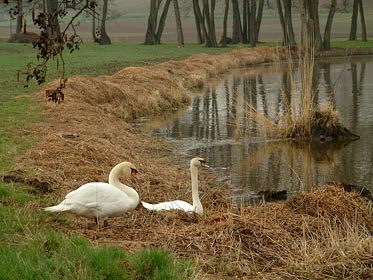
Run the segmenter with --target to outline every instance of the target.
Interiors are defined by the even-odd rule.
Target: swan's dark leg
[[[104,219],[103,226],[104,228],[109,227],[108,220],[106,219]]]
[[[97,217],[95,217],[95,222],[97,226],[99,222],[99,221]]]

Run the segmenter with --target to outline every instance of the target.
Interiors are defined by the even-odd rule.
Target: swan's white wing
[[[124,192],[120,190],[116,187],[107,183],[97,182],[92,183],[88,183],[83,185],[77,189],[71,192],[66,195],[65,200],[67,202],[77,203],[85,205],[91,204],[93,201],[98,203],[103,202],[108,202],[115,201],[119,199],[123,199],[124,196],[128,196]]]
[[[60,211],[68,211],[83,216],[91,218],[97,217],[105,217],[119,215],[136,207],[137,206],[137,202],[127,196],[128,195],[114,186],[106,183],[88,183],[73,191],[66,195],[65,200],[60,205],[64,209]]]
[[[155,211],[170,210],[181,210],[187,212],[193,212],[195,211],[195,207],[187,202],[179,200],[174,200],[176,201],[161,202],[163,203],[153,204],[148,203],[141,201],[143,202],[141,202],[144,207],[145,208],[149,210]]]

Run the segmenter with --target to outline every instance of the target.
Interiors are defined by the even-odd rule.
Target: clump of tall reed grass
[[[312,122],[314,113],[313,98],[313,79],[314,57],[314,52],[313,48],[305,48],[303,55],[299,53],[298,66],[295,70],[292,54],[287,50],[286,60],[289,71],[290,85],[288,89],[282,87],[281,91],[284,102],[284,113],[282,117],[279,132],[279,136],[287,138],[291,138],[298,136],[303,138],[307,135],[311,135]],[[295,80],[295,74],[298,74],[300,82],[297,84]],[[299,101],[297,97],[297,92],[299,92]]]
[[[296,52],[292,49],[285,49],[285,55],[287,67],[287,76],[280,89],[282,104],[282,109],[276,121],[270,119],[250,104],[246,104],[245,111],[246,118],[250,119],[250,123],[255,123],[256,133],[274,138],[287,138],[305,140],[327,141],[338,140],[354,140],[360,138],[346,129],[340,121],[338,113],[335,109],[333,88],[331,91],[328,99],[319,103],[315,102],[315,96],[317,95],[318,87],[314,78],[315,54],[315,49],[306,43],[305,46],[298,48]],[[237,126],[238,131],[243,129]]]
[[[333,99],[331,98],[327,101],[321,104],[316,104],[314,100],[317,88],[314,84],[315,49],[307,43],[303,47],[298,49],[297,60],[297,67],[294,67],[295,63],[293,60],[293,56],[288,49],[286,59],[289,71],[290,85],[288,89],[282,88],[281,91],[284,102],[284,112],[281,118],[277,136],[284,138],[289,138],[308,139],[313,137],[321,131],[329,135],[338,134],[339,122],[338,115],[334,108]],[[299,83],[296,82],[296,77],[299,77]]]

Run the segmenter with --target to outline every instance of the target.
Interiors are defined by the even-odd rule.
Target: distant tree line
[[[297,12],[301,21],[300,43],[303,44],[306,40],[310,41],[316,50],[329,50],[334,16],[338,6],[337,0],[331,0],[327,6],[329,10],[323,35],[320,27],[319,10],[319,0],[219,0],[149,0],[149,13],[146,30],[144,44],[151,45],[161,44],[161,40],[169,9],[172,2],[177,31],[177,41],[179,47],[184,47],[184,40],[182,23],[181,8],[192,11],[195,21],[196,34],[198,43],[210,47],[224,47],[228,44],[250,44],[253,48],[258,42],[264,9],[273,9],[276,5],[282,32],[282,43],[286,46],[297,46],[297,41],[294,33],[292,12]],[[92,33],[93,41],[103,45],[112,43],[106,31],[107,14],[110,1],[106,0],[3,0],[4,4],[8,4],[10,17],[16,20],[16,34],[27,34],[26,15],[31,13],[32,24],[37,26],[40,30],[37,40],[33,42],[35,48],[39,50],[37,57],[40,64],[35,65],[29,64],[26,76],[27,82],[34,78],[40,83],[45,82],[46,64],[52,58],[59,57],[64,70],[63,50],[67,48],[71,52],[79,48],[81,39],[75,28],[75,21],[83,12],[92,17]],[[364,12],[363,0],[344,0],[339,3],[342,10],[346,11],[352,7],[351,26],[348,40],[357,40],[358,17],[360,20],[362,40],[367,42],[367,36]],[[223,7],[222,34],[220,39],[217,38],[215,13],[217,4]],[[60,26],[60,19],[65,18],[68,12],[72,15],[64,25],[64,30]],[[231,37],[228,36],[228,18],[232,24],[231,29]]]
[[[301,21],[301,31],[300,40],[302,44],[306,38],[311,38],[311,42],[316,50],[329,50],[332,31],[333,20],[337,7],[337,0],[331,0],[328,6],[329,12],[327,18],[323,35],[320,27],[319,10],[319,0],[300,0],[296,1],[288,0],[278,0],[274,1],[264,0],[221,0],[224,4],[223,30],[221,39],[218,42],[215,27],[215,16],[216,0],[195,0],[189,1],[173,0],[175,9],[175,17],[178,29],[177,32],[179,47],[183,37],[182,22],[180,14],[178,2],[182,2],[185,5],[190,5],[194,15],[197,38],[198,44],[205,44],[206,47],[224,47],[228,43],[248,43],[254,47],[258,41],[262,19],[263,12],[264,8],[271,9],[276,5],[283,36],[283,45],[290,46],[296,46],[296,40],[294,32],[293,24],[292,11],[298,11]],[[145,44],[152,45],[161,43],[161,38],[171,0],[150,0],[150,10],[148,20],[148,25],[145,38]],[[349,40],[357,40],[357,34],[358,18],[360,15],[360,21],[362,37],[362,41],[367,41],[366,24],[365,24],[363,0],[344,0],[339,4],[345,12],[352,2],[352,9],[351,26]],[[231,32],[232,36],[228,37],[228,32],[227,19],[231,15],[232,27]],[[162,14],[161,15],[158,21],[158,14]]]
[[[282,31],[283,45],[296,46],[296,39],[294,33],[292,12],[299,12],[301,28],[300,42],[303,43],[305,38],[312,38],[313,45],[318,50],[329,50],[332,31],[333,19],[338,7],[345,12],[352,8],[351,22],[349,36],[349,40],[357,40],[358,19],[360,19],[362,41],[367,41],[367,36],[364,12],[363,0],[338,0],[330,0],[327,4],[323,3],[323,8],[328,8],[329,10],[323,34],[320,27],[319,12],[319,0],[217,0],[149,0],[149,13],[144,43],[148,45],[160,44],[171,2],[173,7],[177,30],[177,39],[179,48],[184,46],[184,40],[180,5],[193,11],[195,22],[197,40],[199,44],[203,44],[207,47],[223,47],[230,43],[234,44],[241,43],[255,46],[258,42],[263,13],[264,9],[272,9],[276,6]],[[61,41],[59,19],[66,15],[68,10],[74,11],[79,15],[83,10],[92,16],[92,33],[93,41],[103,45],[112,43],[106,31],[107,11],[111,1],[105,0],[2,0],[9,5],[9,15],[16,20],[16,33],[27,33],[25,14],[32,13],[33,24],[38,25],[37,14],[41,12],[45,15],[45,19],[49,22],[49,32],[53,31],[57,39]],[[217,3],[224,6],[223,31],[219,41],[217,37],[215,25],[215,11]],[[228,36],[228,17],[232,21],[231,36]],[[74,27],[73,23],[69,27]]]

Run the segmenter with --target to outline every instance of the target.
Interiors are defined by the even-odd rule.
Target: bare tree
[[[250,11],[251,11],[249,21],[250,19],[250,29],[249,27],[250,35],[250,43],[252,47],[255,47],[256,45],[256,37],[257,39],[256,32],[256,0],[251,0]]]
[[[144,44],[150,45],[159,44],[161,43],[161,38],[164,28],[167,15],[171,1],[172,0],[166,0],[165,4],[164,4],[162,13],[158,24],[158,13],[160,13],[162,0],[151,0],[150,3],[150,10],[148,18],[148,24]]]
[[[42,11],[34,17],[34,24],[39,28],[40,33],[37,39],[33,44],[34,48],[38,51],[37,56],[38,60],[38,64],[29,63],[27,66],[27,70],[23,73],[26,77],[26,87],[33,78],[40,84],[45,82],[47,71],[47,65],[50,60],[56,61],[57,65],[62,65],[62,69],[60,75],[60,85],[54,90],[50,90],[49,94],[47,94],[47,98],[56,102],[60,100],[61,95],[61,90],[64,86],[65,80],[65,63],[63,57],[63,52],[65,49],[71,53],[72,52],[79,49],[79,46],[82,41],[75,29],[74,23],[81,13],[85,11],[92,11],[96,6],[96,2],[93,0],[80,1],[77,5],[73,7],[75,12],[66,23],[64,29],[61,29],[59,24],[58,17],[62,18],[67,14],[68,2],[66,1],[60,3],[56,0],[45,0]]]
[[[323,43],[323,49],[325,50],[329,50],[330,48],[331,32],[332,28],[332,24],[334,16],[336,9],[337,4],[337,0],[332,0],[331,3],[327,20],[325,27]]]
[[[332,25],[334,17],[337,7],[337,0],[331,0],[329,8],[329,11],[325,26],[323,38],[321,35],[319,19],[318,10],[318,0],[299,0],[299,7],[301,19],[301,41],[303,45],[307,42],[311,44],[311,46],[317,50],[329,50],[331,37]]]
[[[100,35],[99,44],[102,45],[107,45],[111,44],[111,41],[107,33],[106,32],[106,22],[108,6],[108,0],[104,0],[102,14],[101,26],[100,31]]]
[[[193,0],[193,5],[195,17],[196,19],[197,29],[201,28],[200,29],[203,33],[204,42],[207,47],[218,47],[218,42],[217,44],[215,29],[215,15],[214,17],[216,1],[214,0],[202,0],[202,12],[198,0]]]
[[[197,34],[198,44],[202,44],[206,41],[205,40],[204,34],[206,33],[205,30],[202,30],[205,28],[204,23],[204,19],[201,12],[198,0],[193,0],[193,9],[196,27]]]
[[[17,34],[22,32],[23,18],[24,18],[23,11],[23,1],[21,0],[17,0],[17,8],[16,23],[16,32]]]
[[[99,16],[96,12],[96,8],[95,6],[92,10],[92,32],[93,42],[97,43],[99,42],[100,26],[100,20]],[[97,20],[98,25],[96,28],[96,21]]]
[[[263,11],[264,5],[264,0],[259,0],[259,5],[257,5],[257,0],[242,0],[242,11],[240,11],[239,2],[238,0],[232,0],[233,19],[232,36],[232,43],[246,43],[250,42],[251,46],[255,46],[258,40]]]
[[[353,5],[353,10],[352,14],[350,31],[349,40],[357,40],[357,19],[359,14],[360,14],[361,24],[362,40],[367,42],[367,37],[365,21],[364,10],[362,0],[354,0]]]
[[[283,44],[287,46],[295,46],[296,44],[292,21],[291,4],[291,0],[277,0],[277,5],[279,16],[281,26],[283,33]]]
[[[227,24],[229,8],[229,0],[225,0],[224,18],[223,21],[223,32],[222,37],[220,43],[222,47],[226,47],[227,43]]]
[[[255,35],[256,37],[256,42],[258,42],[260,30],[260,26],[261,26],[263,12],[264,6],[264,0],[259,0],[259,5],[257,10],[256,23],[255,25],[256,29]]]
[[[309,35],[312,31],[313,35],[313,46],[314,46],[316,50],[322,50],[323,46],[322,45],[322,39],[321,35],[319,19],[318,8],[319,4],[319,0],[307,0],[307,7],[309,19],[309,26],[310,30],[309,31]]]
[[[203,8],[204,18],[205,20],[208,33],[207,46],[210,47],[218,47],[216,36],[215,25],[215,11],[216,1],[214,0],[203,0]]]
[[[242,27],[241,18],[238,0],[232,0],[232,18],[233,16],[232,23],[233,23],[232,30],[232,43],[235,44],[240,43],[244,43],[243,29]],[[244,7],[247,7],[247,0],[244,0]],[[247,17],[245,19],[247,22]],[[248,30],[246,26],[246,31]],[[246,25],[247,23],[248,22],[244,23]]]
[[[362,41],[367,41],[366,25],[365,22],[364,10],[362,0],[358,0],[360,15],[361,23]]]
[[[178,45],[179,48],[183,48],[184,46],[184,39],[182,27],[181,17],[180,12],[179,5],[177,0],[173,0],[174,6],[175,17],[177,29],[177,33]]]
[[[59,22],[58,17],[59,13],[60,13],[58,1],[56,0],[47,0],[46,3],[47,6],[46,9],[48,16],[48,20],[47,31],[50,36],[56,40],[56,41],[61,42],[62,40]]]
[[[351,21],[350,31],[349,40],[357,40],[357,26],[358,8],[358,1],[356,0],[354,0],[353,5],[353,9]]]

